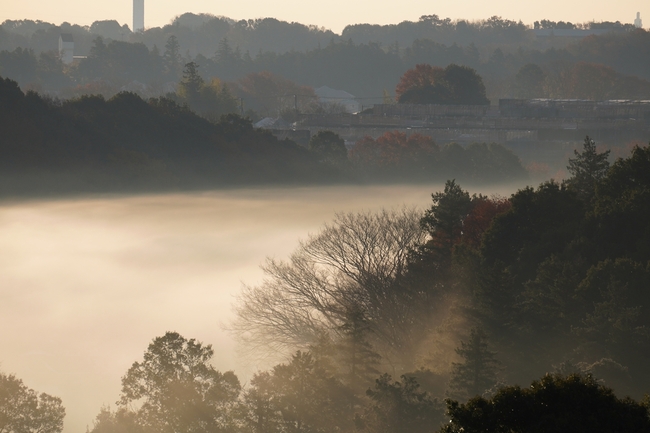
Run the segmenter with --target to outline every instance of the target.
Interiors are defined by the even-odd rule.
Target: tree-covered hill
[[[108,100],[100,96],[87,96],[63,102],[50,100],[32,92],[24,94],[15,82],[5,79],[0,82],[0,168],[3,178],[0,188],[4,194],[26,192],[89,191],[196,187],[256,183],[329,181],[337,178],[334,172],[317,161],[307,150],[290,141],[280,141],[267,132],[254,129],[250,121],[235,115],[225,116],[220,122],[211,123],[172,101],[163,98],[146,101],[131,93],[121,93]]]

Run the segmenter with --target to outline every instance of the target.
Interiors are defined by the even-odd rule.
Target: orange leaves
[[[444,75],[444,69],[439,67],[433,66],[426,64],[418,64],[412,69],[407,70],[401,78],[396,88],[396,99],[399,100],[400,96],[408,90],[412,88],[421,88],[427,86],[433,86],[443,79]]]
[[[369,136],[367,136],[357,142],[350,155],[352,160],[362,165],[380,168],[396,168],[402,166],[408,166],[437,156],[439,149],[430,137],[417,134],[408,135],[398,131],[389,131],[380,136],[376,140]]]
[[[463,233],[462,242],[474,248],[479,248],[483,235],[491,225],[493,219],[498,215],[505,212],[511,208],[511,203],[509,199],[500,197],[486,198],[488,197],[479,196],[472,199],[472,207],[469,214],[464,218],[462,231]]]

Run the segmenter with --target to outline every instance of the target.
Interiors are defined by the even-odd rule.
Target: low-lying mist
[[[267,256],[284,258],[294,250],[299,240],[316,231],[338,212],[381,209],[410,205],[423,209],[430,205],[431,193],[442,189],[442,185],[425,186],[322,187],[314,188],[243,189],[202,193],[115,197],[93,197],[70,200],[7,202],[0,204],[0,286],[4,294],[0,307],[0,326],[4,331],[0,337],[0,371],[14,373],[30,387],[61,397],[66,408],[65,432],[80,432],[90,425],[102,405],[114,405],[120,390],[120,378],[142,354],[152,338],[171,330],[215,346],[215,368],[223,371],[233,369],[244,382],[257,366],[245,366],[238,361],[232,338],[221,326],[232,319],[231,304],[242,283],[257,284],[263,275],[259,267]],[[469,191],[478,193],[508,195],[523,185]]]

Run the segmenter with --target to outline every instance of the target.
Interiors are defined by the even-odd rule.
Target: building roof
[[[71,34],[67,33],[62,33],[61,32],[60,37],[63,42],[75,42],[73,41],[73,37]]]
[[[343,99],[341,100],[350,99],[354,99],[355,96],[345,91],[341,90],[333,89],[327,86],[322,86],[315,90],[316,95],[321,99]]]

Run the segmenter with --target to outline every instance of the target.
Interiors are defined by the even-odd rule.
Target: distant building
[[[634,22],[634,26],[637,28],[642,28],[642,21],[640,16],[640,12],[637,12],[635,21]]]
[[[62,33],[64,34],[60,34],[59,41],[59,55],[61,60],[64,64],[68,65],[72,63],[74,59],[74,41],[72,35],[67,33]]]
[[[360,102],[355,99],[355,96],[342,90],[333,89],[327,86],[323,86],[314,90],[319,99],[319,102],[324,105],[339,105],[348,113],[356,113],[362,110]]]
[[[144,0],[133,0],[133,32],[144,31]]]
[[[605,34],[611,31],[610,29],[534,29],[533,31],[536,37],[544,38],[547,37],[556,37],[579,38],[583,38],[587,36],[594,35],[600,35]]]

